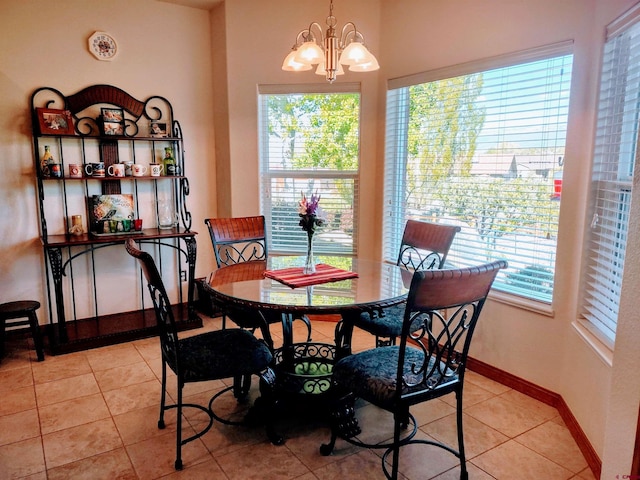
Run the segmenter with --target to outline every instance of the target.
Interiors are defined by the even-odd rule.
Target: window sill
[[[551,305],[500,291],[493,289],[489,295],[489,299],[494,300],[494,301],[526,310],[551,317],[554,317],[555,313]]]
[[[600,358],[607,366],[611,367],[613,359],[613,344],[608,340],[602,339],[601,337],[586,321],[578,319],[571,324],[580,337]]]

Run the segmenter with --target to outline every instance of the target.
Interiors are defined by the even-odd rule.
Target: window
[[[308,196],[317,192],[321,197],[320,205],[327,214],[327,224],[314,236],[314,250],[316,254],[353,255],[357,253],[355,244],[356,232],[355,218],[358,194],[359,138],[360,97],[359,93],[335,90],[330,93],[287,93],[269,92],[266,87],[262,87],[259,94],[261,187],[261,208],[267,220],[269,251],[280,253],[306,253],[307,236],[300,226],[297,208],[302,193]]]
[[[638,151],[638,126],[640,110],[640,25],[637,12],[635,19],[626,18],[609,26],[605,45],[600,84],[600,92],[591,187],[590,232],[587,245],[587,257],[583,277],[584,300],[583,316],[591,327],[612,346],[615,338],[626,246],[635,162]]]
[[[493,285],[497,289],[541,302],[552,303],[558,222],[572,63],[569,43],[532,52],[512,58],[504,58],[458,67],[454,70],[433,72],[391,81],[387,97],[387,126],[385,159],[385,258],[395,261],[402,232],[407,218],[461,225],[462,229],[455,239],[448,257],[449,262],[457,266],[468,266],[500,258],[508,260],[510,268],[500,274]]]

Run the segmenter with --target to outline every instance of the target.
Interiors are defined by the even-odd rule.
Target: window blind
[[[261,189],[261,210],[266,217],[270,251],[280,253],[306,253],[307,236],[299,225],[298,204],[302,194],[309,196],[316,193],[321,196],[320,205],[326,214],[326,224],[314,236],[314,254],[347,255],[356,255],[356,218],[358,191],[360,93],[339,92],[334,93],[263,93],[259,94]]]
[[[587,247],[588,252],[583,275],[584,300],[583,307],[583,316],[607,341],[614,342],[616,329],[624,265],[635,162],[638,151],[638,124],[640,113],[640,25],[636,14],[634,23],[627,22],[624,29],[617,29],[606,41],[603,56],[591,187],[590,226]]]
[[[412,219],[461,225],[448,257],[448,262],[457,266],[468,266],[500,258],[508,260],[510,267],[499,275],[494,284],[494,288],[547,303],[552,301],[558,218],[561,192],[571,73],[573,56],[553,48],[553,53],[534,60],[523,54],[527,61],[498,68],[471,71],[463,75],[389,89],[387,95],[387,123],[385,154],[385,200],[384,251],[386,260],[395,261],[406,219]]]

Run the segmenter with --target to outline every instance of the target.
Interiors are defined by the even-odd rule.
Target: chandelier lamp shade
[[[327,81],[334,82],[337,75],[345,74],[343,66],[354,72],[365,72],[374,71],[380,68],[376,57],[366,48],[363,36],[352,21],[343,26],[340,36],[336,35],[336,19],[333,15],[333,0],[331,0],[329,14],[326,19],[327,28],[325,33],[321,25],[316,22],[311,23],[308,28],[299,32],[291,51],[284,60],[282,70],[295,72],[315,69],[316,74],[325,76]]]

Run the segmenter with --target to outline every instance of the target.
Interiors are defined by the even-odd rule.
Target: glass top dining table
[[[336,329],[336,347],[341,348],[350,348],[352,325],[348,318],[366,311],[374,311],[405,302],[411,281],[411,274],[401,267],[385,262],[346,257],[334,257],[324,256],[316,257],[318,262],[356,273],[356,278],[292,288],[275,279],[264,277],[266,272],[304,265],[305,256],[271,256],[265,261],[253,261],[240,263],[220,268],[212,272],[203,283],[204,290],[217,305],[229,304],[246,308],[282,313],[285,327],[285,344],[290,333],[286,331],[286,325],[291,323],[293,316],[327,314],[339,314],[343,318]],[[347,326],[346,337],[341,325]]]

